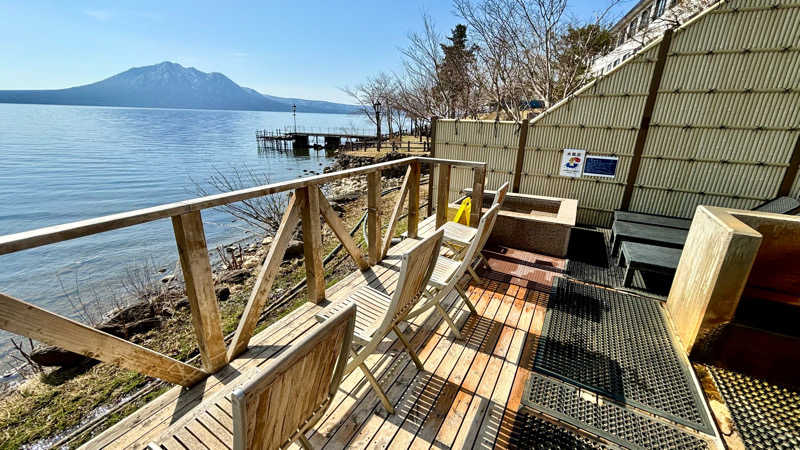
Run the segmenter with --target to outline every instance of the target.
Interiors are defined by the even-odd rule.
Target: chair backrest
[[[232,394],[234,450],[275,449],[286,447],[293,442],[325,412],[338,388],[346,365],[353,337],[356,308],[354,304],[333,316],[318,327],[265,368],[262,374],[235,390]]]
[[[443,229],[439,229],[430,236],[424,239],[402,256],[398,282],[388,311],[380,327],[381,330],[389,328],[404,318],[407,313],[417,304],[433,272],[440,250],[444,233]]]
[[[460,265],[448,283],[448,287],[457,283],[466,272],[468,267],[474,259],[475,255],[479,253],[485,245],[492,231],[500,209],[500,204],[495,204],[482,216],[478,225],[475,237],[465,252]],[[449,289],[440,290],[446,294]]]
[[[497,205],[502,205],[507,193],[510,183],[506,182],[496,191],[492,205],[492,206]]]

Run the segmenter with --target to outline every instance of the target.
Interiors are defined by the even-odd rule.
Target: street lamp
[[[377,132],[377,141],[376,148],[379,153],[381,149],[381,129],[380,112],[380,108],[381,104],[380,101],[376,100],[373,105],[375,113],[376,118]]]
[[[297,133],[296,118],[296,104],[293,104],[292,107],[293,115],[294,127],[294,131],[295,135]]]

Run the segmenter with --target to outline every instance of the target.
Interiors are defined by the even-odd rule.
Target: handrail
[[[403,159],[343,170],[336,172],[296,179],[207,196],[89,219],[0,236],[0,255],[7,254],[112,230],[180,215],[267,195],[293,190],[311,185],[321,184],[353,176],[371,173],[406,165],[416,160],[425,163],[454,165],[474,168],[485,167],[486,163],[470,161],[438,160],[434,158],[416,157],[408,157]]]
[[[187,387],[217,370],[246,350],[262,310],[266,304],[289,242],[297,226],[302,223],[304,239],[304,256],[309,299],[320,303],[325,297],[325,284],[321,253],[321,215],[361,270],[379,263],[388,249],[406,198],[408,198],[408,236],[416,238],[418,223],[420,164],[425,163],[439,166],[439,204],[436,221],[446,214],[446,200],[449,190],[450,166],[463,166],[473,169],[473,197],[480,201],[485,181],[486,163],[411,157],[403,159],[245,189],[14,234],[0,236],[0,255],[164,218],[171,218],[201,360],[202,370],[27,303],[0,292],[0,328],[103,361],[119,365]],[[294,190],[268,253],[257,277],[231,343],[227,346],[222,333],[221,320],[200,210],[288,190]],[[319,188],[319,184],[362,174],[368,174],[368,202],[367,223],[369,227],[368,262]],[[385,237],[386,244],[381,246],[380,189],[381,170],[408,165],[401,193],[394,206]],[[45,330],[40,323],[50,324]]]

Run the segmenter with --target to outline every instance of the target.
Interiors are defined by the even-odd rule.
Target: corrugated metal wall
[[[698,204],[750,208],[776,196],[800,132],[800,2],[765,0],[724,2],[675,31],[668,51],[629,210],[691,218]],[[526,144],[520,189],[524,193],[579,199],[579,223],[609,226],[613,210],[620,207],[660,41],[641,51],[638,55],[531,121]],[[489,166],[487,189],[493,189],[503,180],[511,181],[519,139],[519,125],[509,122],[439,120],[436,131],[436,157],[486,161]],[[596,155],[616,155],[621,159],[615,179],[586,177],[574,179],[557,176],[562,149],[575,147]],[[455,168],[451,180],[451,200],[461,188],[472,185],[471,173]],[[792,196],[800,196],[800,180],[793,182]]]

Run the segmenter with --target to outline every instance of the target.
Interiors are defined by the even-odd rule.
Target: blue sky
[[[94,82],[135,66],[148,65],[168,60],[205,71],[222,72],[239,84],[273,95],[348,102],[340,87],[358,83],[364,76],[384,70],[390,71],[399,69],[400,48],[405,46],[407,33],[420,29],[420,17],[423,10],[432,16],[443,35],[458,21],[448,0],[350,1],[328,0],[236,2],[205,1],[181,2],[167,0],[127,2],[31,1],[0,1],[0,89],[56,89]],[[608,1],[570,0],[570,15],[588,19]],[[618,15],[634,3],[628,1],[616,10]]]

